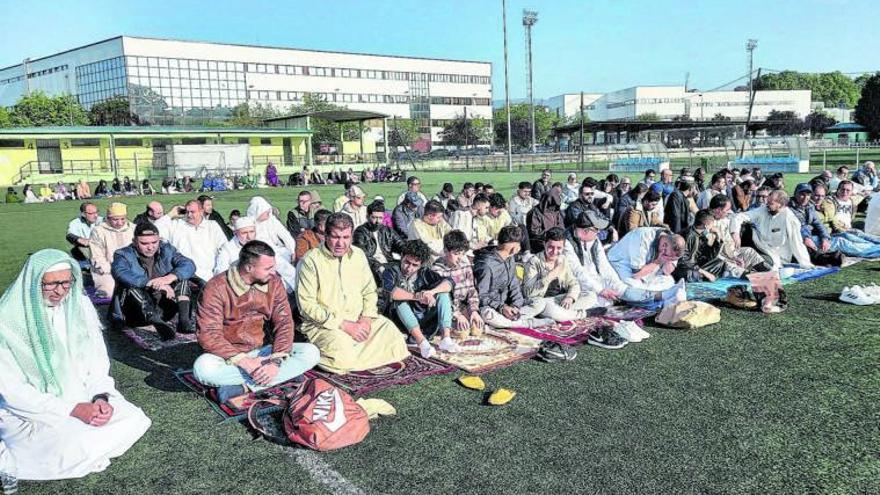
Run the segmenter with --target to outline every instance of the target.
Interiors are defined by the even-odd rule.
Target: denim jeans
[[[246,385],[252,390],[260,390],[297,377],[315,366],[320,358],[320,353],[317,347],[309,343],[294,343],[290,355],[279,367],[278,373],[270,385],[259,385],[243,370],[235,365],[227,364],[226,360],[213,354],[205,353],[199,356],[194,363],[193,370],[196,379],[205,386],[216,387],[235,385]],[[268,345],[247,353],[247,357],[266,357],[272,354],[272,346]]]
[[[430,308],[418,317],[408,302],[402,302],[397,305],[396,312],[398,317],[408,332],[419,327],[427,339],[444,329],[452,329],[452,320],[453,312],[452,305],[449,293],[436,294],[436,305]]]
[[[837,234],[833,234],[831,242],[831,249],[839,251],[845,255],[854,257],[871,258],[876,258],[880,257],[880,237],[857,231],[850,231]],[[814,241],[818,247],[820,241],[818,238],[814,236]]]

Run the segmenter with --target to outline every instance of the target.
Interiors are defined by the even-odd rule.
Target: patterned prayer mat
[[[144,327],[126,327],[123,332],[134,344],[145,350],[154,351],[189,343],[196,342],[197,338],[195,333],[188,334],[182,333],[177,333],[175,338],[167,341],[162,340],[161,338],[152,326]]]
[[[459,342],[461,348],[460,352],[452,354],[447,352],[439,351],[434,359],[447,363],[472,374],[480,374],[511,365],[531,358],[536,354],[541,341],[531,337],[514,332],[499,330],[486,330],[480,337],[471,337]]]
[[[559,323],[533,328],[511,328],[510,330],[533,338],[555,342],[570,345],[576,345],[585,342],[588,338],[588,334],[594,329],[601,326],[612,326],[610,321],[596,317]]]
[[[232,421],[241,421],[246,419],[248,409],[259,396],[283,396],[285,392],[299,387],[302,379],[294,379],[280,384],[256,394],[252,392],[244,396],[240,399],[221,404],[217,398],[215,387],[207,387],[196,380],[191,370],[178,370],[173,373],[187,388],[200,395],[208,402],[212,409],[223,418],[223,422]],[[261,416],[282,410],[282,406],[268,403],[261,403],[257,412],[257,416]]]
[[[394,386],[411,384],[428,376],[446,374],[454,371],[456,367],[422,358],[414,353],[401,362],[367,370],[347,373],[343,375],[334,374],[316,368],[306,373],[307,377],[321,378],[344,390],[353,396],[360,396]]]

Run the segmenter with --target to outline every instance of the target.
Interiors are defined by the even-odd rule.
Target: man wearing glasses
[[[110,364],[95,308],[83,293],[82,276],[78,263],[60,250],[46,249],[34,253],[0,300],[0,370],[0,387],[3,391],[3,400],[0,404],[0,434],[12,458],[16,460],[19,478],[27,480],[46,480],[76,478],[107,469],[112,458],[122,455],[146,432],[151,423],[141,410],[125,400],[117,390],[109,373]]]
[[[423,205],[427,204],[427,199],[425,195],[421,192],[421,182],[419,178],[415,176],[412,176],[407,179],[407,191],[405,191],[398,197],[397,201],[397,205],[402,204],[408,192],[412,192],[416,194],[421,201],[422,206]]]
[[[551,186],[550,180],[552,175],[550,169],[544,169],[540,178],[533,183],[531,191],[531,195],[535,200],[540,201],[542,196],[548,191]]]

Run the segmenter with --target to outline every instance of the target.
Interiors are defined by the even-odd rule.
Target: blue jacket
[[[801,223],[801,234],[804,239],[813,236],[817,236],[823,240],[832,240],[828,231],[820,220],[813,204],[808,204],[804,207],[799,206],[794,199],[791,199],[788,206]]]
[[[121,322],[125,320],[122,310],[122,290],[129,288],[144,288],[149,280],[145,268],[139,263],[134,243],[116,251],[111,266],[111,273],[117,284],[113,296],[110,309],[110,319]],[[156,254],[156,261],[153,274],[158,277],[174,273],[179,280],[189,280],[195,276],[195,266],[192,260],[181,254],[172,245],[160,240],[160,247]]]
[[[133,244],[116,251],[111,267],[111,272],[116,284],[120,289],[129,288],[144,288],[149,280],[145,269],[138,260],[136,249]],[[180,253],[176,248],[164,241],[160,241],[160,247],[156,254],[155,276],[159,277],[174,273],[179,280],[187,280],[195,276],[195,266],[192,260]]]

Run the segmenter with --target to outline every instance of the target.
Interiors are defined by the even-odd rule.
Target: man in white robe
[[[234,229],[234,234],[233,238],[223,245],[218,252],[214,268],[214,276],[227,271],[232,264],[238,261],[242,247],[250,241],[255,240],[256,234],[255,222],[253,218],[245,216],[237,218],[233,225]],[[277,273],[283,281],[288,294],[292,292],[295,286],[296,272],[289,260],[276,255],[276,263],[275,268]]]
[[[753,240],[758,250],[771,257],[773,262],[773,268],[778,269],[785,263],[790,263],[794,258],[802,268],[814,268],[801,235],[801,223],[797,218],[788,208],[789,197],[784,191],[778,190],[770,193],[767,204],[758,208],[733,215],[730,222],[730,230],[734,243],[738,249],[741,245],[740,231],[743,223],[750,222],[753,226]]]
[[[83,293],[81,272],[77,263],[65,253],[51,248],[33,253],[22,271],[0,300],[0,388],[0,436],[17,465],[18,477],[25,480],[46,480],[76,478],[105,470],[110,464],[110,459],[122,455],[146,432],[152,423],[141,410],[124,399],[109,375],[110,364],[95,308]]]
[[[275,252],[277,257],[285,258],[292,263],[294,254],[296,250],[296,242],[287,229],[274,214],[274,210],[271,204],[266,200],[258,195],[250,199],[246,213],[246,215],[254,219],[256,228],[256,239],[265,242],[271,246]]]
[[[185,218],[172,221],[168,236],[168,242],[182,254],[192,260],[196,266],[196,275],[202,282],[206,282],[212,278],[217,254],[219,250],[227,241],[226,237],[219,225],[214,221],[206,218],[201,204],[196,200],[189,200],[185,206]]]

